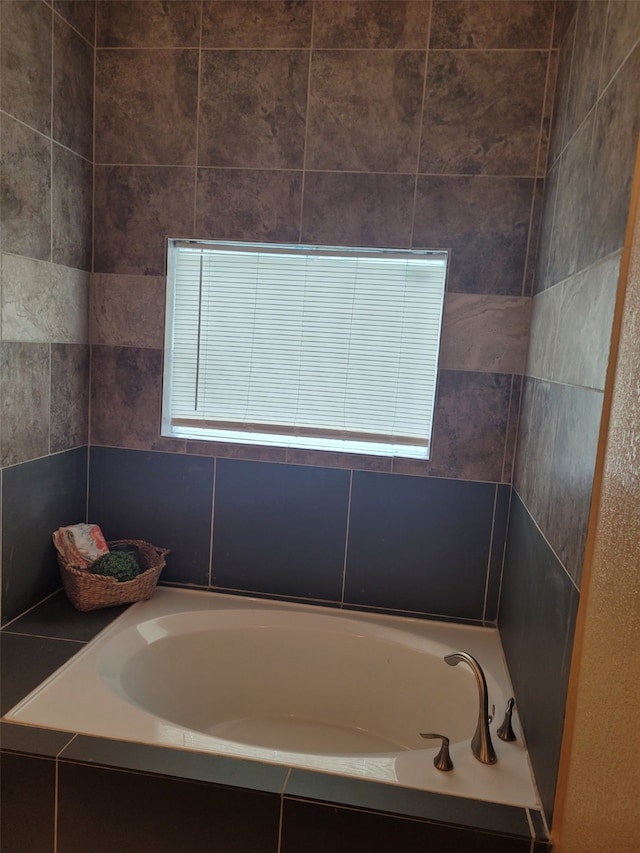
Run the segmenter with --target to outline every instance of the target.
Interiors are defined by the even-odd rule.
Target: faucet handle
[[[513,741],[517,739],[511,723],[512,713],[515,702],[513,697],[508,700],[504,720],[496,732],[499,738],[505,741]]]
[[[454,766],[449,754],[449,738],[441,734],[433,733],[420,733],[420,737],[427,739],[441,739],[442,742],[441,747],[438,753],[434,758],[433,763],[437,770],[448,771],[453,770]]]

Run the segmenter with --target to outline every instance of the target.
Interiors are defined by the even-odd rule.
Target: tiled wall
[[[566,28],[560,46],[557,98],[554,113],[528,359],[524,381],[514,480],[514,490],[499,622],[536,773],[547,813],[552,809],[576,610],[578,601],[615,298],[640,122],[640,103],[636,97],[640,75],[640,4],[624,1],[567,3]],[[540,655],[541,643],[548,651]]]
[[[0,60],[2,67],[0,110],[2,219],[0,237],[0,477],[2,482],[3,572],[3,622],[59,586],[50,530],[85,513],[86,447],[88,440],[89,329],[89,281],[92,258],[92,227],[94,3],[24,1],[0,3]]]
[[[175,541],[167,575],[173,581],[382,606],[477,619],[496,617],[500,561],[488,548],[501,546],[526,348],[542,187],[555,76],[554,3],[550,2],[175,2],[119,2],[98,2],[96,54],[96,218],[92,306],[91,510],[113,536],[147,529],[138,501],[127,519],[110,515],[115,484],[106,471],[120,471],[127,490],[126,470],[147,470],[149,501],[167,521],[159,533]],[[432,455],[429,462],[181,441],[159,436],[166,236],[450,249],[451,253]],[[198,523],[199,556],[195,563],[180,550],[169,510],[176,503],[171,488],[154,492],[155,476],[164,482],[195,467],[206,471],[206,506],[210,505],[215,476],[213,564],[209,564],[210,515]],[[359,569],[353,530],[369,490],[382,496],[358,535],[370,564]],[[462,497],[450,506],[455,525],[441,525],[431,539],[430,507],[449,502],[453,478]],[[320,559],[313,532],[333,524],[331,569]],[[483,494],[481,546],[466,508]],[[255,479],[254,507],[232,498],[241,482],[249,489]],[[276,524],[294,541],[276,544],[265,535]],[[380,518],[387,519],[389,547],[378,549]],[[277,513],[272,495],[289,494]],[[251,529],[250,556],[239,545]],[[465,594],[451,596],[451,576]],[[463,557],[452,541],[468,544]],[[334,479],[340,496],[331,501]]]

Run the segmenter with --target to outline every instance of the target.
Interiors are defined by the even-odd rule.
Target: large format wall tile
[[[306,156],[306,168],[325,170],[395,172],[414,172],[418,152],[420,120],[422,104],[425,53],[415,51],[316,51],[312,54]]]
[[[527,745],[543,807],[549,821],[552,811],[563,726],[568,677],[579,593],[520,500],[515,495],[512,501],[499,615],[499,627],[519,713],[526,735]]]
[[[102,0],[97,4],[98,20],[98,31],[97,47],[139,47],[146,48],[197,47],[199,43],[200,13],[199,3],[188,0],[173,0],[169,3],[158,0]]]
[[[96,134],[95,155],[97,163],[169,165],[194,165],[196,160],[196,135],[198,52],[194,50],[118,50],[97,50],[96,79]]]
[[[431,49],[524,49],[549,48],[553,16],[553,3],[548,0],[521,0],[516,4],[507,0],[434,0],[430,44]]]
[[[511,395],[511,375],[507,374],[463,371],[441,370],[439,374],[430,456],[430,460],[422,460],[393,457],[393,472],[401,473],[477,481],[500,482],[502,477]]]
[[[207,586],[209,578],[214,459],[168,453],[144,452],[108,448],[92,447],[90,458],[89,520],[100,525],[107,539],[143,539],[157,546],[171,549],[160,580],[188,585]]]
[[[92,196],[93,174],[92,164],[88,161],[68,150],[54,143],[52,154],[52,262],[84,270],[90,270],[92,258]]]
[[[340,601],[342,594],[350,473],[346,471],[223,459],[217,461],[214,519],[214,541],[211,582],[217,587],[304,598]]]
[[[95,168],[95,186],[94,271],[104,273],[163,275],[166,267],[166,237],[190,236],[193,232],[194,171],[190,169],[172,167],[132,166],[106,166]]]
[[[51,127],[51,70],[52,52],[51,47],[52,17],[51,8],[39,0],[22,0],[22,2],[3,2],[0,6],[1,29],[0,38],[0,57],[2,64],[2,88],[0,96],[0,105],[2,109],[44,134],[49,134]]]
[[[2,339],[15,341],[84,343],[88,341],[89,274],[83,271],[15,255],[4,254],[2,266]]]
[[[280,815],[280,800],[277,795],[245,790],[231,786],[213,786],[158,776],[122,771],[86,764],[62,761],[59,766],[58,788],[57,853],[74,853],[81,850],[90,850],[94,853],[111,853],[125,842],[130,850],[152,849],[160,853],[179,850],[183,853],[198,853],[215,849],[240,853],[274,853],[277,846]],[[104,802],[110,802],[112,813],[118,814],[118,820],[103,821]]]
[[[12,342],[0,342],[0,433],[2,444],[0,451],[0,467],[11,465],[46,455],[49,451],[49,404],[50,382],[49,349],[48,344]]]
[[[83,522],[86,510],[87,456],[86,447],[65,452],[10,467],[3,471],[2,485],[3,489],[2,512],[3,539],[2,543],[3,571],[2,619],[3,623],[15,617],[61,586],[52,534],[58,527]]]
[[[607,86],[622,63],[628,56],[634,46],[640,38],[640,5],[634,0],[618,0],[608,3],[606,29],[603,47],[602,64],[599,83],[599,93]]]
[[[338,49],[368,48],[379,49],[426,49],[429,29],[430,5],[419,0],[398,3],[393,0],[378,0],[375,4],[358,0],[346,0],[336,3],[331,0],[319,0],[314,5],[314,47]]]
[[[450,292],[487,293],[517,296],[522,294],[527,242],[534,183],[532,179],[499,177],[420,176],[418,180],[413,241],[414,246],[451,249],[447,288]]]
[[[93,48],[68,25],[55,16],[54,28],[53,65],[53,120],[52,137],[66,147],[88,159],[93,159],[93,93],[94,53]]]
[[[306,173],[301,238],[303,242],[333,245],[391,247],[405,247],[410,245],[413,198],[415,181],[412,176],[379,174],[353,173]]]
[[[92,274],[91,281],[90,330],[92,343],[117,346],[163,348],[164,342],[165,278],[157,276],[134,276],[103,274]]]
[[[89,345],[59,344],[51,344],[51,392],[50,415],[50,451],[54,453],[88,444],[89,392]]]
[[[581,574],[602,408],[602,391],[528,378],[525,382],[521,414],[520,439],[514,481],[516,491],[571,577],[579,584]]]
[[[0,190],[3,208],[0,237],[0,247],[4,251],[14,252],[46,260],[50,258],[51,246],[51,141],[2,113],[0,117],[0,146],[3,155],[0,171]]]
[[[435,51],[429,56],[420,162],[420,172],[454,174],[535,175],[536,169],[548,59],[548,53],[539,51]]]
[[[285,0],[207,0],[203,3],[202,48],[310,48],[313,3],[302,0],[292,3]]]
[[[303,166],[309,52],[298,50],[235,50],[221,51],[204,50],[201,57],[200,98],[203,105],[200,114],[198,162],[200,166],[224,166],[297,169]]]
[[[554,348],[554,356],[550,378],[558,382],[603,390],[609,358],[612,324],[617,292],[621,254],[617,253],[557,286],[561,292],[560,321]]]
[[[127,347],[93,346],[92,350],[91,425],[91,444],[117,447],[184,452],[184,442],[160,436],[161,401],[162,391],[162,350]]]
[[[588,262],[597,260],[619,249],[623,244],[631,193],[632,178],[636,161],[638,137],[640,133],[640,111],[637,98],[632,96],[640,79],[640,41],[598,102],[593,138],[592,161],[594,165],[592,192],[593,204],[591,226],[585,238]]]
[[[196,234],[203,239],[227,239],[266,242],[295,242],[299,240],[303,171],[269,171],[249,169],[221,169],[207,168],[198,170],[198,177],[196,201]]]
[[[2,817],[3,835],[3,847],[7,852],[36,850],[40,853],[55,853],[55,803],[56,767],[55,760],[14,754],[8,752],[2,755],[1,770],[1,783],[3,794],[0,812]]]
[[[93,46],[95,39],[96,7],[96,2],[86,2],[86,0],[53,0],[53,8],[87,40]]]
[[[345,590],[345,602],[468,619],[482,619],[483,615],[495,492],[494,485],[362,472],[354,472],[352,487]]]
[[[567,109],[565,131],[565,139],[571,138],[594,104],[598,93],[600,62],[594,62],[594,57],[601,58],[604,39],[606,19],[609,3],[604,3],[597,0],[588,0],[579,4],[576,17],[576,27],[570,77],[567,94]]]
[[[526,356],[529,325],[530,300],[526,298],[447,293],[445,299],[439,366],[443,369],[514,373],[522,373]]]

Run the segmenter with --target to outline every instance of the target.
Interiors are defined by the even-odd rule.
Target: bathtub
[[[515,713],[516,742],[503,742],[495,735],[511,692],[497,631],[491,629],[160,587],[150,601],[135,604],[7,714],[7,720],[96,736],[216,754],[381,781],[410,788],[518,806],[540,808]],[[472,756],[470,743],[478,717],[478,693],[474,675],[466,666],[448,667],[442,658],[453,651],[468,651],[482,664],[495,714],[491,730],[498,763],[486,766]],[[421,738],[423,732],[437,732],[449,737],[453,771],[438,771],[432,763],[441,743]]]

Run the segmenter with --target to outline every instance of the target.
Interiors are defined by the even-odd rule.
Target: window
[[[446,268],[446,253],[289,245],[169,241],[165,363],[162,432],[167,436],[421,458],[428,457],[433,412]]]

